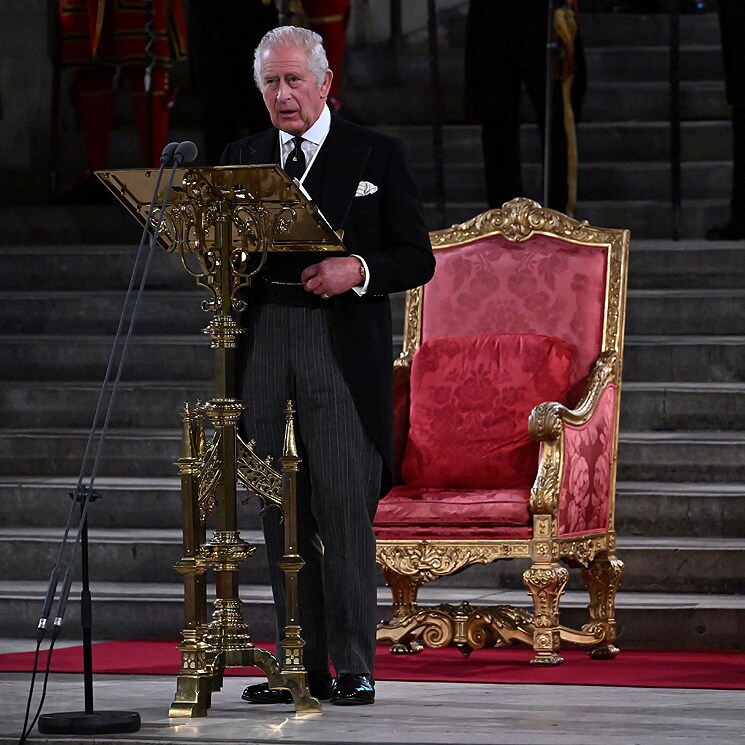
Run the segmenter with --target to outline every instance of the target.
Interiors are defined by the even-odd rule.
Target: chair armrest
[[[583,397],[576,408],[571,410],[556,402],[542,403],[532,411],[529,421],[529,434],[541,442],[539,471],[531,491],[531,510],[534,515],[551,515],[556,517],[557,535],[574,535],[609,529],[609,509],[616,454],[616,414],[618,402],[619,363],[616,354],[606,353],[599,358],[590,377]]]

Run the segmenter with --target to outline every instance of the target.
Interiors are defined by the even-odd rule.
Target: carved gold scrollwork
[[[612,244],[620,239],[619,231],[606,230],[588,225],[587,221],[580,221],[548,208],[541,207],[538,203],[526,198],[516,198],[506,203],[500,208],[490,210],[464,223],[431,233],[431,241],[434,249],[463,243],[498,232],[510,240],[517,242],[525,241],[535,233],[546,233],[561,236],[567,240],[585,243]]]
[[[261,460],[253,450],[254,442],[245,443],[239,436],[238,440],[237,465],[237,475],[239,480],[250,493],[242,501],[244,505],[250,500],[251,492],[264,499],[265,505],[281,508],[282,504],[282,474],[271,466],[271,459]]]
[[[509,606],[496,606],[472,609],[469,615],[466,628],[466,642],[471,649],[478,649],[488,646],[504,646],[515,640],[530,644],[533,638],[534,627],[532,615],[525,610]]]
[[[562,470],[562,450],[560,444],[555,442],[541,443],[541,458],[537,475],[531,490],[530,502],[531,514],[536,515],[549,515],[556,516],[558,510]]]
[[[554,628],[558,626],[559,610],[559,602],[568,581],[568,571],[565,567],[558,565],[534,565],[523,573],[524,582],[534,600],[535,616],[535,624],[537,628]]]
[[[434,543],[424,540],[405,544],[396,544],[379,541],[377,545],[377,561],[382,566],[403,575],[420,577],[422,582],[426,582],[458,572],[470,565],[478,563],[489,563],[499,558],[528,558],[530,554],[529,544],[520,542],[498,542],[490,543],[468,542]]]
[[[466,654],[486,646],[503,646],[517,640],[531,644],[533,636],[533,624],[531,615],[527,611],[509,606],[480,607],[474,608],[465,602],[457,606],[446,604],[417,611],[378,626],[377,641],[391,642],[393,653],[416,652],[421,650],[420,640],[429,648],[437,648],[453,645]]]
[[[421,341],[421,328],[423,288],[417,287],[408,291],[406,297],[406,304],[404,328],[403,350],[399,358],[394,364],[399,365],[410,365],[416,350],[419,346]]]
[[[215,432],[211,440],[204,451],[197,464],[197,491],[198,505],[201,521],[204,522],[216,504],[216,489],[220,482],[221,470],[221,465],[219,452],[221,436],[219,432]]]
[[[571,565],[587,568],[595,559],[598,554],[607,553],[609,541],[605,535],[602,536],[590,537],[558,541],[559,552],[562,557]]]

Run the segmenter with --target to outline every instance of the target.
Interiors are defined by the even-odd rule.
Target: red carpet
[[[591,661],[585,651],[577,649],[561,650],[566,662],[557,667],[538,667],[530,665],[531,650],[523,647],[478,650],[466,659],[455,649],[426,650],[414,656],[393,656],[382,646],[377,653],[376,678],[381,680],[471,682],[524,684],[546,684],[727,689],[745,689],[745,653],[709,651],[677,651],[623,650],[613,661]],[[176,675],[180,668],[180,655],[173,640],[134,640],[97,643],[93,645],[94,673]],[[63,673],[82,673],[82,646],[54,649],[51,671]],[[0,654],[0,672],[30,672],[33,664],[33,652]],[[257,668],[228,668],[227,675],[262,675]],[[46,666],[46,652],[40,654],[40,667]],[[260,643],[256,645],[273,651],[275,645]]]

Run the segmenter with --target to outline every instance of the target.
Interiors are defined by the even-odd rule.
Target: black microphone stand
[[[76,489],[71,495],[75,503],[80,504],[80,518],[76,540],[68,559],[48,652],[46,676],[50,670],[52,650],[60,631],[72,582],[72,572],[75,550],[80,544],[82,571],[81,620],[83,639],[85,712],[55,713],[39,716],[46,692],[46,682],[35,720],[29,727],[25,727],[18,745],[24,744],[37,718],[39,732],[43,734],[105,734],[137,732],[141,725],[140,714],[129,711],[93,711],[92,632],[92,602],[89,583],[87,507],[99,496],[93,489],[102,445],[104,441],[140,298],[148,276],[149,268],[163,220],[176,170],[182,163],[194,161],[197,151],[195,143],[187,141],[180,143],[171,143],[164,148],[159,171],[122,314],[101,390]],[[120,335],[126,319],[128,301],[133,287],[142,250],[148,233],[152,228],[152,217],[163,173],[167,166],[172,166],[156,226],[151,235],[149,251],[109,399],[105,419],[99,439],[88,485],[82,484],[106,388],[110,379]],[[55,565],[52,572],[38,628],[37,639],[37,654],[43,639],[62,568],[61,560],[70,527],[70,516]],[[32,678],[29,706],[34,687]]]

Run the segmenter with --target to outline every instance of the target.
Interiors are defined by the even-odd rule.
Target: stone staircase
[[[630,228],[635,238],[671,238],[670,169],[669,21],[667,14],[641,15],[583,12],[579,22],[586,53],[588,84],[577,135],[579,160],[577,216],[599,226]],[[717,14],[680,16],[681,131],[683,212],[680,228],[681,238],[700,238],[708,227],[726,221],[731,179],[731,134],[724,88]],[[432,99],[428,86],[430,77],[426,43],[414,32],[409,45],[394,53],[382,43],[359,49],[349,59],[342,100],[349,103],[350,113],[361,121],[383,125],[420,125],[414,144],[413,159],[418,164],[426,194],[433,195],[433,153],[431,127],[421,124],[432,116]],[[440,38],[441,60],[440,118],[447,125],[443,134],[446,210],[442,225],[430,202],[431,223],[438,227],[469,218],[485,207],[479,129],[462,123],[469,118],[463,107],[464,7],[458,12],[443,13]],[[533,113],[527,102],[523,109],[522,154],[525,195],[540,201],[542,192],[541,157]]]
[[[605,227],[632,227],[617,510],[620,556],[627,565],[617,605],[621,646],[742,648],[745,572],[745,434],[741,413],[745,407],[745,272],[741,272],[742,244],[705,244],[693,238],[726,216],[729,127],[718,66],[715,16],[682,17],[684,52],[684,231],[687,241],[653,240],[670,236],[668,197],[664,16],[587,15],[582,19],[591,75],[580,136],[580,216]],[[0,210],[0,346],[3,364],[0,368],[0,560],[5,569],[0,585],[0,636],[32,637],[69,508],[68,493],[74,486],[139,236],[136,224],[118,206],[34,206],[17,199],[18,204]],[[90,534],[95,638],[177,636],[182,626],[181,582],[172,567],[181,555],[179,489],[173,462],[179,455],[179,411],[183,402],[211,397],[212,355],[202,329],[210,319],[198,307],[203,297],[172,256],[158,252],[128,357],[97,484],[102,497],[90,507]],[[397,56],[375,47],[360,50],[350,63],[346,99],[358,117],[406,138],[427,202],[430,228],[439,227],[434,207],[430,127],[420,123],[425,107],[421,50],[413,44]],[[445,110],[446,223],[469,218],[483,210],[478,130],[463,124],[458,84],[459,24],[454,18],[443,64],[451,76]],[[472,569],[422,589],[422,601],[528,604],[520,575],[525,566],[515,561]],[[242,595],[254,639],[271,639],[274,623],[256,505],[240,508],[241,533],[260,549],[241,571]],[[539,195],[539,156],[534,125],[524,125],[527,196]],[[571,625],[583,617],[586,598],[574,577],[563,604],[563,619]],[[124,127],[112,142],[112,165],[128,165],[134,134]],[[199,139],[186,115],[175,115],[174,139]],[[78,635],[77,588],[67,611],[66,635]],[[383,97],[386,74],[395,84],[396,115]],[[403,297],[394,298],[395,328],[402,328]],[[380,616],[388,615],[389,594],[380,581]]]
[[[741,646],[739,629],[745,621],[743,527],[745,523],[745,438],[739,414],[744,405],[742,304],[745,284],[735,270],[742,246],[639,241],[632,244],[617,511],[619,554],[627,565],[618,604],[621,642],[627,646]],[[0,408],[2,412],[0,464],[0,557],[5,569],[0,588],[0,636],[31,636],[71,502],[67,495],[75,483],[135,250],[128,245],[49,244],[0,247],[0,314],[3,324]],[[179,490],[173,462],[180,452],[179,410],[183,402],[211,396],[211,353],[201,329],[209,319],[199,308],[200,296],[171,255],[158,254],[126,364],[96,485],[102,496],[90,508],[90,555],[96,637],[177,636],[181,625],[181,583],[172,565],[180,558]],[[526,603],[519,561],[475,568],[423,589],[422,600]],[[271,638],[272,617],[262,539],[254,504],[240,509],[240,530],[260,551],[242,570],[243,598],[255,638]],[[566,622],[578,619],[586,601],[574,577],[564,605]],[[76,634],[77,597],[73,594],[68,615],[69,633]],[[395,329],[402,326],[403,296],[394,297]],[[380,585],[381,618],[387,614],[387,590]]]

